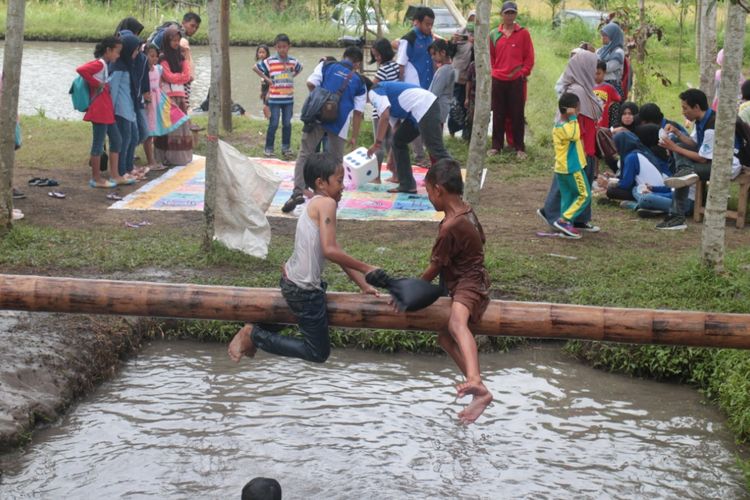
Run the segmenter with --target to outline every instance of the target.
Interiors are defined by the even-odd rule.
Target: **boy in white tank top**
[[[298,220],[293,253],[285,264],[280,282],[281,291],[289,307],[297,319],[303,339],[286,336],[278,332],[286,326],[247,323],[235,335],[228,348],[229,358],[238,363],[243,356],[253,357],[259,348],[270,353],[323,363],[330,355],[330,345],[325,292],[327,285],[321,278],[326,260],[338,264],[350,278],[366,294],[378,295],[377,290],[366,283],[364,275],[376,268],[352,257],[341,249],[336,240],[336,210],[343,191],[344,168],[332,157],[325,154],[313,154],[307,160],[304,170],[305,183],[315,194]]]

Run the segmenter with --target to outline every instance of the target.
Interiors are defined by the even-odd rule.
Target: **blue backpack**
[[[90,96],[89,87],[86,81],[79,75],[73,81],[69,91],[74,109],[81,112],[85,112],[88,110],[90,103]]]

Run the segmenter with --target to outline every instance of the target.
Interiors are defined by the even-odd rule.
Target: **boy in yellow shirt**
[[[554,171],[558,181],[561,197],[561,217],[552,224],[557,229],[566,237],[577,239],[581,238],[581,232],[574,227],[573,220],[587,207],[591,200],[591,193],[588,181],[583,171],[586,161],[581,138],[581,128],[576,116],[580,108],[579,98],[574,93],[564,93],[558,100],[560,119],[552,131],[555,159]]]

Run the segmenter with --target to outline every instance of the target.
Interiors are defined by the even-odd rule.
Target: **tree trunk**
[[[218,146],[220,101],[219,97],[222,68],[222,57],[220,45],[221,31],[220,23],[221,11],[220,0],[208,0],[209,28],[208,32],[211,67],[211,78],[209,90],[209,110],[207,134],[207,155],[205,165],[204,217],[206,222],[206,228],[203,246],[206,251],[210,251],[214,235],[215,202],[216,198],[216,172],[218,161]]]
[[[643,65],[645,61],[646,49],[645,49],[648,36],[647,33],[645,10],[645,0],[638,0],[639,10],[639,27],[636,38],[636,59],[639,65]]]
[[[477,14],[475,24],[475,43],[474,47],[476,71],[476,98],[471,137],[466,168],[467,170],[465,192],[465,200],[476,207],[480,201],[480,184],[486,156],[487,146],[487,135],[491,106],[491,79],[489,59],[489,25],[491,0],[476,0]]]
[[[712,102],[714,94],[714,83],[716,66],[715,61],[717,53],[717,35],[716,31],[717,23],[717,0],[702,0],[701,5],[702,10],[701,17],[701,38],[699,39],[700,49],[699,65],[700,77],[699,88],[707,95],[709,104]]]
[[[220,27],[221,33],[220,38],[221,48],[221,91],[220,89],[222,125],[224,130],[230,132],[232,131],[232,110],[231,81],[229,42],[230,8],[231,4],[230,0],[221,0],[221,22]]]
[[[695,50],[695,57],[700,69],[701,57],[701,33],[702,15],[703,9],[702,5],[706,0],[695,0],[694,30]]]
[[[13,204],[12,193],[13,171],[15,157],[15,127],[17,119],[18,101],[23,45],[25,5],[25,0],[8,0],[7,7],[5,41],[2,73],[0,105],[0,237],[11,229]]]
[[[727,4],[727,18],[725,29],[724,59],[720,87],[720,99],[718,105],[715,133],[714,152],[702,236],[701,253],[703,264],[718,271],[723,271],[725,247],[725,222],[734,145],[735,122],[737,115],[737,84],[741,74],[746,13],[740,5],[730,0]]]

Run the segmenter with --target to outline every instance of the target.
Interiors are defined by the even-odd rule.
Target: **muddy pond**
[[[689,387],[634,379],[590,369],[565,356],[558,345],[533,345],[508,352],[481,356],[482,368],[495,400],[475,426],[458,425],[455,415],[462,405],[451,398],[458,374],[447,357],[336,350],[326,364],[318,365],[262,354],[237,366],[227,359],[225,345],[184,341],[152,343],[128,363],[116,378],[101,385],[57,422],[37,431],[27,448],[0,456],[1,498],[238,498],[242,485],[255,476],[275,477],[282,485],[285,498],[683,498],[746,498],[743,479],[735,460],[738,451],[720,413]]]
[[[75,68],[93,58],[94,43],[42,42],[26,42],[24,46],[19,101],[19,112],[23,115],[43,114],[47,117],[80,120],[83,114],[73,109],[68,91],[76,75]],[[259,101],[260,79],[252,70],[255,60],[255,47],[230,47],[230,57],[233,101],[242,105],[252,118],[262,118],[262,108]],[[303,72],[295,79],[295,117],[298,115],[307,92],[305,82],[321,58],[327,56],[341,58],[344,48],[294,48],[289,52],[303,64]],[[191,107],[197,107],[207,95],[210,82],[210,58],[208,46],[193,46],[192,50],[195,63],[195,80],[192,87]],[[0,62],[3,54],[4,42],[0,41]]]

